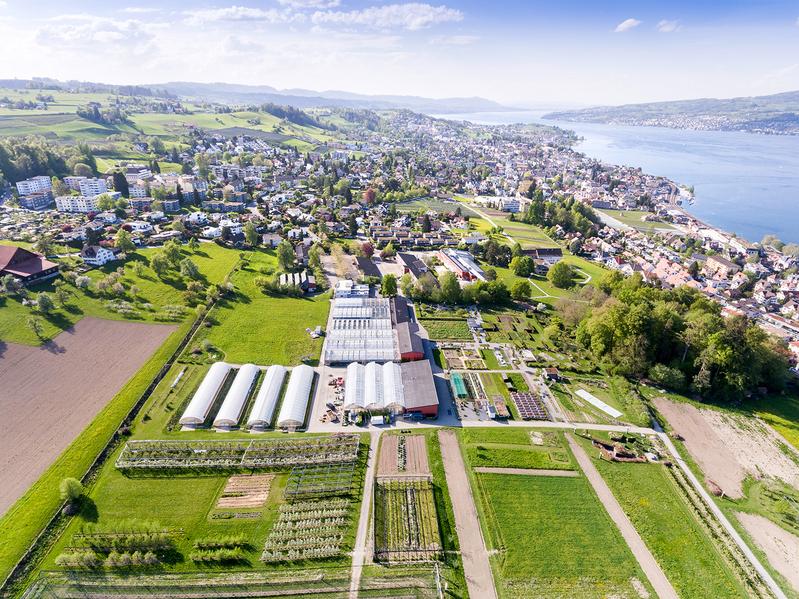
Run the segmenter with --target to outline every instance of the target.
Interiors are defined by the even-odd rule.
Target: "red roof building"
[[[26,285],[30,285],[58,275],[58,264],[48,261],[43,255],[15,246],[0,246],[0,276],[12,275]]]

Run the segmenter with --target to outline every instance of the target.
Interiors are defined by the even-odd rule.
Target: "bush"
[[[80,481],[74,478],[66,478],[61,481],[59,488],[61,500],[72,503],[79,499],[84,494],[84,488]]]
[[[654,364],[649,371],[649,378],[655,383],[664,387],[677,391],[681,391],[685,389],[686,381],[684,373],[677,369],[661,364]]]

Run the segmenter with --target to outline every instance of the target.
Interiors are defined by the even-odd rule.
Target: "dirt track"
[[[84,318],[43,348],[11,344],[0,344],[0,514],[4,513],[48,467],[176,328],[172,326],[124,322],[91,318]]]
[[[574,439],[570,434],[565,434],[577,462],[613,521],[616,525],[655,591],[658,597],[662,599],[678,599],[678,595],[655,559],[613,495],[611,491],[585,451]]]
[[[459,540],[465,576],[470,597],[484,599],[496,599],[497,595],[495,590],[492,572],[475,505],[457,438],[454,432],[442,430],[438,434],[446,478],[453,507],[457,532]]]
[[[799,538],[762,516],[740,512],[735,515],[743,525],[759,547],[764,551],[774,569],[784,576],[794,590],[799,592]]]

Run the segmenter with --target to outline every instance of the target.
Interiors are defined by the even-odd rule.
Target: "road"
[[[660,599],[678,599],[678,595],[653,556],[594,465],[582,447],[574,439],[572,435],[566,434],[567,440],[578,464],[611,518],[618,528],[634,556]]]
[[[364,480],[363,495],[355,544],[353,549],[352,560],[351,582],[349,595],[349,599],[358,599],[358,595],[363,567],[367,561],[367,556],[371,553],[370,544],[372,539],[370,513],[372,501],[373,487],[380,435],[380,431],[371,431],[369,453],[367,461],[367,468]]]
[[[453,431],[443,430],[438,433],[445,474],[453,507],[456,529],[459,541],[464,571],[469,597],[476,599],[497,599],[491,567],[467,473],[456,435]]]

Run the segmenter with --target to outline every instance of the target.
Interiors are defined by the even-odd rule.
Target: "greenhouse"
[[[281,428],[296,429],[304,425],[315,374],[313,369],[307,365],[302,365],[292,368],[284,399],[278,417],[277,426]]]
[[[388,299],[352,298],[336,299],[332,309],[330,326],[327,335],[324,358],[325,363],[369,362],[373,361],[384,362],[393,360],[398,357],[396,332],[392,329],[391,305]]]
[[[357,363],[351,363],[347,368],[344,409],[355,410],[381,411],[386,410],[396,413],[402,413],[405,408],[405,401],[402,382],[402,373],[400,365],[392,362],[388,362],[382,365],[375,362],[371,362],[365,365]]]
[[[249,397],[260,371],[258,367],[252,364],[243,364],[239,369],[227,393],[213,424],[214,427],[233,427],[237,425],[242,414],[243,409]]]
[[[201,425],[207,417],[210,409],[217,397],[226,379],[232,368],[232,365],[222,362],[216,362],[210,368],[205,377],[192,398],[179,421],[180,425]]]
[[[250,428],[254,427],[265,428],[271,425],[286,373],[286,368],[280,365],[273,365],[268,368],[262,384],[259,390],[249,417],[246,426]]]

